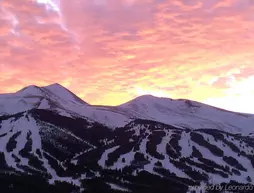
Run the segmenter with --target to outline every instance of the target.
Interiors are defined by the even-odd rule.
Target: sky
[[[0,93],[14,92],[28,85],[44,86],[56,82],[66,87],[90,104],[118,105],[143,94],[149,94],[161,97],[178,98],[184,98],[202,102],[230,110],[254,114],[254,0],[248,0],[1,0],[0,5]]]

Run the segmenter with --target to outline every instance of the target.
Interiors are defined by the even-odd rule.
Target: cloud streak
[[[232,110],[249,112],[253,112],[254,103],[242,104],[242,108],[223,105],[222,100],[232,101],[246,99],[246,90],[249,96],[254,97],[252,82],[254,54],[253,49],[254,35],[254,4],[252,0],[227,0],[223,1],[215,0],[202,1],[198,0],[189,1],[185,0],[77,0],[41,1],[25,0],[21,2],[14,0],[2,0],[0,4],[0,92],[11,92],[30,84],[45,85],[56,81],[67,87],[88,102],[94,104],[105,104],[114,105],[119,104],[143,93],[147,93],[175,98],[187,98],[227,108]],[[250,85],[244,90],[239,89],[239,85]]]

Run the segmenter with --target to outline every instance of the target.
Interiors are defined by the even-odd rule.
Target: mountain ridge
[[[113,130],[103,125],[80,118],[66,117],[52,111],[41,109],[33,109],[25,112],[0,118],[0,161],[2,169],[0,167],[0,179],[3,171],[14,178],[18,178],[15,173],[22,176],[28,174],[34,176],[41,176],[54,186],[60,183],[61,187],[65,187],[63,183],[72,184],[73,188],[79,188],[79,192],[100,192],[98,184],[105,188],[104,192],[145,192],[154,193],[158,191],[165,193],[171,190],[175,193],[186,193],[190,186],[198,186],[202,183],[209,184],[249,184],[254,182],[254,144],[252,138],[214,129],[205,129],[193,130],[188,128],[184,129],[154,121],[141,119],[134,120],[122,127]],[[65,190],[62,192],[72,193]]]
[[[127,102],[117,106],[105,106],[91,105],[81,99],[70,91],[59,84],[55,83],[48,86],[40,87],[32,85],[24,88],[15,93],[5,95],[0,95],[0,115],[5,113],[13,114],[35,108],[44,109],[49,109],[57,112],[63,115],[71,117],[82,117],[94,121],[96,121],[111,127],[122,127],[132,120],[138,118],[152,120],[172,125],[197,129],[205,127],[219,129],[223,130],[227,127],[230,132],[250,133],[253,132],[254,119],[254,115],[250,114],[238,113],[229,111],[187,99],[173,99],[162,97],[157,97],[150,95],[145,95],[137,97]]]
[[[193,101],[183,99],[177,100],[156,97],[149,95],[141,96],[119,106],[96,106],[81,102],[65,88],[58,84],[54,84],[47,87],[28,86],[13,94],[0,95],[0,182],[1,191],[13,193],[46,193],[118,193],[122,192],[141,193],[171,192],[178,193],[189,193],[194,191],[191,187],[196,186],[200,188],[204,185],[235,185],[249,186],[253,188],[249,193],[254,189],[254,165],[254,144],[253,139],[254,127],[254,119],[252,115],[244,115],[225,111]],[[237,189],[234,193],[242,193]],[[193,192],[200,193],[200,189]]]
[[[232,113],[237,113],[244,116],[254,116],[254,113],[246,113],[228,110],[218,107],[217,107],[193,100],[181,98],[175,99],[170,98],[166,97],[161,97],[155,96],[151,94],[145,94],[143,95],[137,96],[130,100],[118,105],[90,105],[93,106],[112,107],[116,107],[124,105],[127,103],[128,103],[141,99],[141,100],[152,99],[163,99],[173,101],[184,101],[189,104],[195,106],[195,105],[200,106],[198,105],[203,105],[211,107],[217,109],[227,112]],[[54,90],[57,89],[61,89],[66,91],[78,98],[84,103],[86,104],[90,104],[84,100],[80,98],[71,91],[65,87],[58,83],[53,83],[45,86],[29,85],[15,92],[9,93],[0,93],[0,96],[7,95],[9,95],[24,91],[25,90],[30,88],[45,89],[49,90],[54,93]]]

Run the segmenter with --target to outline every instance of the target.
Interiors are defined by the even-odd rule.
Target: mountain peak
[[[17,93],[25,92],[29,92],[33,91],[32,92],[40,90],[41,92],[44,89],[52,90],[56,89],[60,89],[65,90],[71,92],[63,86],[58,83],[54,83],[46,86],[40,86],[42,87],[35,85],[30,85],[23,88],[16,92]]]
[[[69,90],[63,86],[58,83],[54,83],[52,84],[51,84],[47,86],[42,87],[42,88],[47,90],[48,91],[49,91],[58,97],[67,101],[71,101],[78,104],[88,104]]]
[[[162,98],[160,97],[149,94],[144,94],[146,95],[141,95],[135,98],[138,99],[151,99]]]
[[[151,104],[158,103],[172,101],[172,99],[170,98],[160,97],[149,94],[145,95],[142,95],[135,98],[125,103],[120,105],[121,106],[131,105],[144,104],[148,104],[153,105]]]
[[[65,87],[58,83],[55,83],[51,84],[43,87],[46,88],[60,88],[67,89]]]
[[[132,101],[143,101],[141,102],[149,101],[150,102],[152,100],[156,100],[161,98],[150,94],[144,94],[146,95],[141,95],[136,97],[129,101],[129,102]]]
[[[41,88],[35,85],[30,85],[26,87],[25,87],[22,89],[16,92],[18,94],[23,95],[21,96],[26,95],[41,95],[42,91]]]

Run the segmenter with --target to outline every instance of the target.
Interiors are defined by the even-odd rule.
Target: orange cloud
[[[237,93],[237,99],[246,99],[246,91],[238,89],[239,85],[248,85],[248,96],[254,96],[251,85],[253,72],[254,50],[254,28],[253,19],[254,3],[250,0],[203,1],[199,0],[188,1],[184,0],[146,0],[142,1],[134,0],[61,0],[59,4],[49,1],[24,0],[22,3],[16,0],[2,0],[0,6],[0,92],[11,92],[30,84],[44,85],[57,82],[67,87],[91,104],[105,104],[114,105],[122,103],[134,97],[143,93],[179,98],[187,98],[223,107],[222,101],[232,100],[233,93]],[[254,112],[247,104],[239,111]],[[238,110],[228,105],[224,105],[227,109]]]

